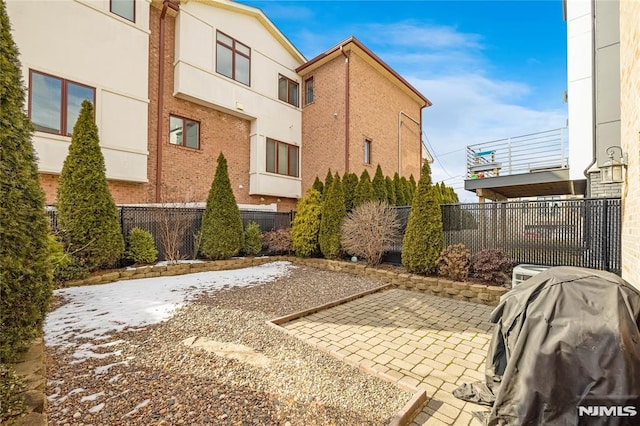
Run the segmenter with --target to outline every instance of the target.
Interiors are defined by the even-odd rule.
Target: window
[[[314,102],[314,82],[313,77],[311,77],[306,80],[305,81],[305,105],[309,104]]]
[[[246,85],[250,85],[250,57],[251,51],[249,47],[220,32],[217,32],[216,55],[216,72],[226,76]]]
[[[267,138],[267,144],[266,167],[267,172],[295,177],[299,177],[299,147]]]
[[[115,14],[119,16],[132,22],[135,22],[135,0],[110,0],[110,11]]]
[[[29,98],[29,114],[34,126],[35,130],[50,133],[70,136],[79,114],[82,102],[87,99],[95,105],[95,89],[91,87],[35,71],[30,69]]]
[[[299,85],[297,82],[290,79],[284,76],[280,75],[279,76],[278,93],[279,99],[292,105],[298,107],[299,105]]]
[[[171,114],[170,119],[169,142],[172,144],[197,149],[199,148],[199,122],[172,115]]]
[[[364,164],[371,164],[371,144],[372,144],[371,140],[367,139],[365,139],[364,144]]]

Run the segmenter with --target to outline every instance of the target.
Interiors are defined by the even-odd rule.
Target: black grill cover
[[[640,292],[618,276],[611,273],[576,267],[555,267],[533,277],[518,286],[505,295],[491,316],[492,323],[496,324],[487,358],[486,371],[486,384],[477,384],[475,402],[494,403],[487,420],[488,425],[640,425]],[[455,395],[469,401],[474,398],[464,398],[464,384]]]

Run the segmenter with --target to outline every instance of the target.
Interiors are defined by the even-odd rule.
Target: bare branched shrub
[[[436,261],[438,268],[438,272],[440,276],[444,276],[456,281],[463,281],[469,276],[470,260],[471,252],[463,243],[450,245],[441,252],[439,257]]]
[[[262,243],[266,250],[267,254],[272,255],[280,255],[289,254],[293,251],[293,247],[290,227],[285,229],[281,229],[269,231],[262,234]]]
[[[386,202],[378,201],[370,201],[362,204],[350,212],[343,221],[341,228],[341,244],[344,251],[349,254],[365,259],[369,265],[376,265],[380,263],[386,248],[391,244],[399,239],[400,226],[395,209],[389,206]]]
[[[175,263],[188,257],[186,251],[183,247],[185,238],[189,234],[189,230],[193,219],[189,211],[182,208],[176,207],[163,206],[163,207],[154,211],[155,221],[157,225],[159,243],[165,256],[165,260],[171,263]]]

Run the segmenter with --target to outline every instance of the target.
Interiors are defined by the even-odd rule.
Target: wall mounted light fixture
[[[625,179],[625,170],[627,166],[627,154],[623,152],[621,146],[612,146],[607,148],[606,152],[608,156],[608,160],[600,167],[601,173],[601,181],[603,184],[622,183]],[[617,157],[614,155],[618,153]]]

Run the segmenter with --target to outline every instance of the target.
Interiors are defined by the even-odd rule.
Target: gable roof
[[[258,20],[271,35],[294,57],[300,62],[303,63],[307,61],[305,57],[277,27],[268,18],[261,9],[243,4],[230,0],[180,0],[180,2],[185,4],[190,2],[199,3],[242,14],[252,17]]]
[[[324,64],[332,60],[345,51],[352,51],[362,57],[381,73],[385,75],[404,91],[426,107],[433,105],[425,96],[380,58],[357,39],[352,36],[323,53],[310,60],[296,69],[299,74],[305,75]]]

